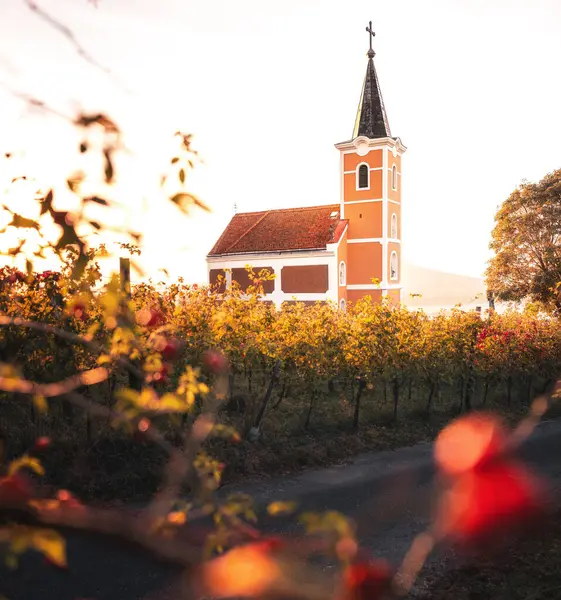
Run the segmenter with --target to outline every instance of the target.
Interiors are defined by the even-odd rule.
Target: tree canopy
[[[524,182],[513,191],[497,212],[490,247],[496,253],[489,263],[486,274],[487,288],[492,291],[497,299],[505,301],[518,301],[527,300],[538,303],[555,312],[561,312],[561,168],[548,174],[538,183]]]

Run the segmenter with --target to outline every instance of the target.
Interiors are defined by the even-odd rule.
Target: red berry
[[[390,589],[393,575],[392,570],[388,563],[382,560],[378,560],[371,562],[363,562],[354,564],[347,568],[344,574],[344,593],[343,598],[346,600],[376,600],[385,598]]]
[[[443,473],[453,476],[468,472],[485,464],[494,459],[506,450],[507,444],[507,433],[501,421],[493,415],[484,413],[473,413],[455,420],[441,431],[435,443],[434,449],[435,459],[438,466]]]
[[[46,449],[50,446],[51,442],[50,438],[45,436],[41,437],[36,440],[34,446],[34,450],[38,451],[42,451]]]
[[[150,328],[162,326],[166,322],[163,314],[160,310],[152,309],[142,309],[136,313],[137,322],[142,326]]]
[[[502,461],[486,468],[465,474],[458,478],[443,498],[438,519],[442,534],[465,551],[478,553],[490,551],[494,545],[500,544],[505,535],[521,533],[534,526],[546,516],[546,500],[547,494],[545,485],[520,464],[513,461]]]
[[[227,370],[229,365],[228,361],[223,354],[217,351],[208,351],[204,353],[203,362],[204,364],[211,372],[216,374]]]
[[[12,506],[25,503],[32,497],[32,487],[27,478],[20,474],[16,474],[11,476],[5,477],[0,479],[0,504]]]
[[[163,363],[161,368],[157,371],[152,374],[151,379],[153,382],[163,384],[169,381],[169,374],[171,371],[171,365],[167,364],[168,363]]]
[[[75,319],[82,321],[86,321],[88,317],[87,315],[85,303],[79,301],[74,304],[72,309],[72,313]]]
[[[176,358],[178,354],[181,347],[180,341],[175,338],[169,338],[171,339],[164,340],[159,350],[165,360],[172,360]]]

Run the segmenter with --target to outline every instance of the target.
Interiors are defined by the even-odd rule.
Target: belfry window
[[[358,178],[357,185],[357,189],[369,189],[369,168],[367,164],[362,164],[358,167],[357,178]]]
[[[392,168],[392,180],[391,178],[392,184],[392,190],[397,190],[397,170],[396,165],[393,165]]]
[[[391,219],[390,238],[393,239],[397,239],[398,237],[397,216],[395,213],[393,213]]]
[[[397,254],[394,250],[391,254],[390,261],[390,280],[398,280],[398,258]]]

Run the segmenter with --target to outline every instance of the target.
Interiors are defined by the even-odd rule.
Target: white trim
[[[338,273],[338,286],[341,287],[346,287],[346,265],[345,261],[341,260],[339,263],[338,268],[339,266]],[[343,269],[342,273],[343,277],[341,277],[341,267],[343,267]]]
[[[395,166],[395,162],[392,166],[391,171],[391,175],[392,191],[397,191],[398,187],[398,174],[396,164]],[[394,174],[395,172],[395,176],[394,178]]]
[[[399,201],[392,199],[388,199],[388,202],[395,203],[393,204],[401,205],[401,201]]]
[[[351,153],[357,153],[358,148],[362,146],[367,145],[369,151],[383,147],[388,147],[393,148],[394,146],[400,154],[404,153],[407,149],[403,144],[400,138],[392,139],[394,138],[389,137],[370,139],[364,136],[360,136],[352,140],[350,140],[336,144],[335,147],[342,152],[346,154]]]
[[[379,202],[383,202],[383,199],[379,198],[380,199],[377,199],[359,200],[347,201],[343,204],[356,204],[360,203]]]
[[[388,203],[383,201],[382,208],[382,235],[383,239],[382,248],[382,279],[384,282],[388,282],[388,246],[387,242],[388,234]],[[383,198],[387,200],[388,196],[388,185],[387,176],[384,176],[382,183],[383,186],[382,191]],[[388,151],[385,147],[383,154],[383,158],[384,172],[386,172],[388,161]]]
[[[347,243],[378,243],[382,244],[383,242],[383,238],[355,238],[353,239],[347,239]]]
[[[256,252],[250,252],[234,254],[227,254],[207,256],[205,261],[210,264],[232,262],[242,262],[247,265],[249,260],[254,261],[258,261],[277,260],[282,258],[291,260],[301,258],[309,259],[322,258],[334,256],[333,252],[326,249],[317,249],[308,251],[304,250],[286,251]]]
[[[343,153],[340,153],[340,209],[341,219],[345,219],[344,212],[345,199],[344,186],[344,157]]]
[[[369,171],[382,171],[383,169],[383,167],[370,167],[370,165],[364,161],[359,164],[367,164],[369,167]],[[356,168],[355,170],[345,171],[342,173],[345,175],[355,174],[356,172]],[[366,188],[362,188],[360,189],[364,189]]]
[[[392,241],[398,239],[398,220],[397,215],[395,212],[391,214],[390,221],[390,234],[389,241]],[[394,219],[395,221],[395,235],[393,235],[394,233]]]
[[[380,290],[382,289],[382,285],[380,284],[351,284],[347,286],[347,290]]]
[[[339,309],[343,311],[343,312],[346,311],[347,307],[347,302],[345,298],[341,298],[339,301]]]
[[[393,290],[402,289],[402,286],[385,285],[381,282],[380,284],[357,284],[349,285],[347,289],[350,290],[360,291],[373,290],[378,290],[382,291],[387,290]]]
[[[370,191],[370,184],[371,180],[370,173],[370,165],[366,162],[362,162],[356,165],[355,172],[355,191]],[[360,176],[359,171],[362,166],[367,166],[367,187],[359,187]]]
[[[270,267],[275,275],[273,292],[264,295],[264,299],[273,301],[278,308],[283,301],[293,299],[310,301],[323,300],[329,300],[338,303],[338,266],[336,253],[324,251],[322,254],[293,256],[284,253],[274,256],[264,254],[260,256],[239,255],[235,260],[232,256],[218,257],[212,257],[216,260],[207,260],[207,281],[211,270],[216,269],[224,270],[236,268],[242,268],[249,265],[256,270],[266,267]],[[327,264],[328,270],[328,288],[326,292],[318,293],[300,293],[296,294],[282,291],[282,268],[286,266],[318,266]],[[229,282],[231,285],[231,273]]]
[[[380,284],[349,284],[347,287],[348,290],[394,290],[403,289],[403,286],[394,284],[384,285],[382,281]]]
[[[401,239],[396,239],[379,237],[377,238],[361,238],[347,239],[347,243],[372,243],[376,242],[382,244],[384,243],[384,241],[393,243],[401,245]]]

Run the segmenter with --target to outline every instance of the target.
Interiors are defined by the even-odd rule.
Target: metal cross
[[[370,51],[372,51],[373,50],[372,45],[372,40],[375,35],[375,33],[372,28],[372,23],[370,20],[369,25],[369,27],[366,27],[366,31],[371,35],[369,35],[370,47]]]

